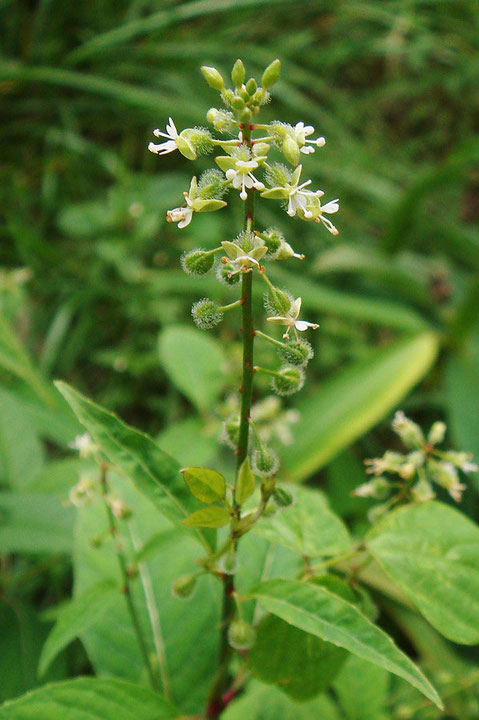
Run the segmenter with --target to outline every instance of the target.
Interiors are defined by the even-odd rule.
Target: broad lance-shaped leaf
[[[323,556],[332,556],[347,551],[351,546],[351,540],[348,530],[341,520],[329,509],[322,493],[297,486],[291,491],[296,502],[289,506],[278,510],[274,515],[261,518],[254,528],[253,532],[271,542],[288,548],[304,556],[314,557]]]
[[[407,393],[427,372],[434,361],[438,350],[438,338],[435,334],[428,332],[399,340],[385,350],[373,351],[369,357],[337,373],[320,387],[318,391],[306,394],[299,404],[300,418],[294,429],[295,442],[283,453],[282,466],[286,477],[298,481],[306,478],[323,466],[339,452],[371,428],[393,409]]]
[[[438,502],[430,502],[424,504],[400,508],[383,519],[367,535],[367,548],[433,626],[447,638],[457,643],[472,644],[479,642],[479,528],[471,520],[454,508]]]
[[[78,678],[73,680],[47,685],[20,698],[6,703],[0,707],[0,720],[67,720],[131,720],[173,720],[180,717],[178,711],[161,696],[145,688],[129,683],[112,679]]]
[[[55,657],[77,637],[95,623],[101,621],[103,615],[110,610],[116,595],[121,591],[112,581],[103,581],[93,586],[77,597],[65,607],[61,609],[55,625],[49,635],[43,647],[39,665],[39,676],[43,675]]]
[[[171,521],[184,527],[183,522],[196,508],[197,504],[182,479],[178,463],[160,449],[154,440],[147,435],[128,426],[115,415],[96,404],[63,382],[56,382],[57,387],[100,448],[113,465],[118,466],[132,481],[139,490]],[[209,550],[212,546],[210,536],[195,528],[193,531],[200,542]]]
[[[224,363],[224,356],[221,344],[214,338],[206,335],[201,331],[192,327],[178,326],[170,326],[163,330],[159,337],[159,354],[162,365],[172,383],[201,411],[208,411],[217,400],[224,386],[225,378],[222,370]]]
[[[381,629],[372,623],[353,605],[324,587],[318,585],[291,580],[272,580],[261,584],[251,591],[251,595],[258,598],[264,609],[303,630],[348,650],[352,653],[384,668],[408,681],[439,707],[442,708],[442,703],[436,691],[419,669],[395,644],[391,638]]]

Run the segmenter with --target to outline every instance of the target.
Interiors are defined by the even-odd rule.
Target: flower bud
[[[270,448],[264,445],[262,445],[253,451],[251,462],[253,472],[261,477],[268,477],[275,474],[279,466],[279,459],[275,452]]]
[[[291,137],[287,137],[284,141],[282,145],[282,151],[285,157],[292,165],[297,166],[298,162],[299,162],[300,152],[297,141]]]
[[[289,292],[280,290],[279,288],[269,286],[264,296],[264,306],[270,316],[284,316],[289,313],[293,305],[294,300]]]
[[[305,375],[304,371],[301,367],[286,365],[284,365],[273,378],[272,381],[271,386],[274,392],[281,396],[287,396],[295,393],[302,389],[305,379]]]
[[[270,145],[264,142],[255,142],[252,149],[255,156],[259,158],[260,157],[265,157],[269,151],[270,149]]]
[[[241,278],[240,273],[237,272],[237,268],[231,263],[227,262],[228,263],[220,263],[217,268],[216,275],[217,279],[224,285],[228,287],[232,287],[238,284]]]
[[[224,90],[225,86],[224,81],[221,75],[217,69],[213,67],[207,66],[202,66],[201,70],[209,86],[220,91]]]
[[[185,599],[191,597],[196,587],[197,575],[193,574],[194,575],[185,575],[181,576],[173,583],[172,588],[172,594],[176,597],[180,599]]]
[[[418,502],[426,502],[431,500],[435,498],[435,494],[430,483],[424,478],[422,478],[413,486],[412,491],[413,498]]]
[[[196,302],[192,307],[191,313],[195,324],[201,329],[211,329],[222,321],[223,317],[223,313],[218,308],[217,304],[212,299],[204,298],[201,300]]]
[[[278,354],[281,359],[292,365],[303,367],[307,364],[314,354],[313,350],[309,342],[304,339],[300,338],[297,340],[290,339],[284,343],[283,347],[278,348]]]
[[[244,81],[245,77],[245,70],[244,65],[241,59],[237,59],[234,65],[232,70],[231,77],[235,87],[241,87]]]
[[[245,107],[245,102],[240,96],[236,95],[237,96],[234,96],[231,102],[232,107],[237,110],[243,110]]]
[[[256,634],[253,627],[248,623],[241,619],[234,619],[228,630],[228,641],[231,646],[232,647],[237,650],[248,650],[254,645]]]
[[[250,109],[246,107],[240,112],[239,118],[241,122],[246,123],[250,122],[252,118],[252,113]]]
[[[236,126],[233,114],[229,111],[221,109],[211,108],[207,114],[207,120],[214,126],[215,130],[221,133],[234,133]]]
[[[402,411],[397,411],[394,418],[392,425],[393,430],[397,433],[406,447],[411,448],[423,448],[425,441],[421,428],[418,425],[408,418],[405,415]]]
[[[278,255],[284,242],[284,237],[282,233],[278,230],[274,228],[270,228],[262,233],[258,233],[258,235],[261,239],[268,250],[266,257],[270,259],[275,259]]]
[[[273,501],[280,507],[287,507],[294,503],[294,499],[291,493],[283,488],[279,487],[274,490],[273,495]]]
[[[428,436],[428,444],[433,445],[440,444],[443,442],[447,428],[444,422],[438,421],[431,426]]]
[[[278,81],[280,75],[281,65],[280,60],[276,59],[266,68],[264,72],[262,77],[261,84],[263,88],[268,89]]]
[[[303,260],[304,256],[296,254],[290,244],[284,241],[280,248],[276,259],[280,261],[288,259],[292,257],[297,257]]]
[[[246,86],[246,90],[249,95],[252,96],[254,95],[257,89],[257,84],[254,78],[251,78],[247,81]]]

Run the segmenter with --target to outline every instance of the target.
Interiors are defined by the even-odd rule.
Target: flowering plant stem
[[[241,296],[242,316],[243,364],[242,372],[241,393],[241,407],[239,437],[236,451],[238,472],[248,453],[248,444],[254,372],[253,363],[254,330],[252,314],[252,272],[243,272],[242,277],[242,292]],[[234,586],[234,575],[223,574],[223,604],[221,626],[221,637],[219,663],[219,667],[210,696],[207,712],[207,718],[217,718],[224,708],[225,704],[224,694],[227,689],[229,679],[228,670],[232,649],[228,639],[229,626],[235,615]],[[253,187],[248,192],[245,204],[244,229],[250,232],[254,231],[254,191]],[[244,143],[251,148],[251,128],[247,123],[242,128]],[[236,521],[240,519],[240,507],[235,503]],[[235,553],[238,538],[232,537],[232,549]]]
[[[128,610],[148,676],[152,688],[159,691],[161,684],[155,673],[151,662],[147,645],[143,633],[131,591],[131,586],[126,557],[123,550],[117,543],[118,531],[116,519],[108,500],[108,490],[107,467],[106,463],[101,463],[100,468],[100,484],[107,514],[109,530],[118,561],[119,566],[122,579],[122,592],[125,598],[127,604]]]

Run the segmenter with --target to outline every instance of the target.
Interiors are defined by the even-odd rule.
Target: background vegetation
[[[340,198],[339,238],[299,221],[286,238],[308,256],[302,264],[292,261],[275,277],[302,295],[307,317],[320,322],[308,384],[299,401],[301,418],[292,428],[295,443],[283,450],[283,478],[308,481],[328,489],[333,507],[353,526],[364,523],[369,501],[350,498],[349,491],[363,481],[362,458],[380,455],[393,441],[388,427],[392,412],[399,405],[419,422],[445,419],[451,444],[479,455],[479,230],[479,141],[474,134],[479,116],[479,15],[476,0],[197,0],[190,2],[130,0],[75,2],[0,0],[0,494],[0,631],[2,638],[0,699],[11,698],[44,681],[37,674],[38,656],[50,626],[47,609],[70,596],[73,509],[62,505],[82,466],[67,449],[79,428],[50,381],[59,376],[154,435],[183,465],[208,462],[224,468],[229,460],[217,442],[221,421],[232,408],[230,377],[239,371],[239,346],[226,354],[224,344],[238,341],[225,321],[218,340],[200,333],[190,324],[190,303],[205,294],[226,300],[228,292],[209,278],[187,282],[179,268],[179,253],[194,246],[212,247],[236,234],[242,208],[231,199],[238,221],[230,228],[231,213],[200,216],[183,233],[165,223],[165,210],[176,205],[189,179],[189,168],[178,152],[160,160],[146,151],[151,132],[171,115],[179,127],[197,124],[217,98],[200,76],[199,64],[213,64],[226,74],[239,53],[253,76],[277,56],[283,63],[282,79],[275,89],[272,116],[311,123],[328,141],[307,167],[315,185]],[[449,717],[478,717],[479,700],[471,689],[477,679],[472,651],[455,650],[432,631],[397,618],[400,641],[413,648],[432,673],[444,664],[451,668]],[[61,655],[46,677],[62,678],[90,671],[80,642]],[[399,717],[405,703],[416,703],[399,684],[384,700],[384,717]],[[479,479],[464,497],[463,511],[477,518]],[[268,207],[259,209],[259,223],[283,225],[283,216]],[[428,707],[406,717],[436,717]]]

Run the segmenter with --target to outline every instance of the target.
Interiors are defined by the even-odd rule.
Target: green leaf
[[[405,679],[442,709],[441,701],[436,691],[414,663],[398,649],[391,638],[382,630],[371,622],[353,605],[334,593],[322,586],[291,580],[272,580],[259,585],[250,594],[258,598],[265,610],[281,618],[292,625],[345,649],[362,658],[380,666]]]
[[[53,394],[48,384],[34,366],[27,352],[22,345],[2,313],[0,311],[0,366],[6,370],[27,383],[42,401],[49,405],[54,405]]]
[[[149,690],[132,684],[112,679],[105,680],[96,678],[79,678],[74,680],[47,685],[20,698],[6,703],[0,709],[0,720],[50,720],[64,718],[70,720],[138,720],[167,720],[179,718],[179,714],[165,699]]]
[[[239,470],[235,490],[235,499],[238,504],[243,504],[254,492],[256,483],[255,478],[252,472],[249,457],[246,457]]]
[[[479,462],[479,409],[477,399],[477,390],[479,386],[479,337],[477,333],[464,348],[461,354],[450,358],[446,367],[445,384],[446,397],[451,431],[456,445],[462,450],[473,453],[476,462]],[[479,489],[479,474],[472,474],[471,479]]]
[[[369,550],[433,626],[449,639],[459,643],[472,644],[479,642],[479,528],[467,517],[452,507],[435,502],[404,507],[388,515],[371,530],[367,537],[367,546]]]
[[[224,354],[218,341],[194,328],[186,326],[171,326],[162,331],[159,337],[159,351],[161,362],[172,383],[201,411],[210,410],[212,405],[216,402],[224,386],[224,376],[223,372]]]
[[[48,494],[18,493],[0,492],[0,553],[51,553],[55,554],[60,553],[70,554],[72,546],[72,524],[74,516],[72,507],[64,507],[57,496]]]
[[[44,644],[39,664],[39,674],[44,675],[48,667],[54,658],[77,637],[94,624],[101,621],[102,617],[111,609],[115,596],[121,591],[110,581],[102,581],[77,597],[66,606],[61,608],[55,625]]]
[[[427,373],[438,352],[438,338],[432,332],[402,339],[384,350],[374,351],[369,358],[340,371],[331,379],[322,384],[319,390],[308,393],[299,404],[300,418],[294,429],[295,442],[283,453],[282,468],[289,479],[302,480],[308,477],[322,467],[340,451],[348,446],[388,414],[416,383]]]
[[[221,502],[225,498],[226,488],[225,479],[221,474],[214,470],[202,467],[189,467],[181,470],[184,479],[192,495],[202,502],[207,503]]]
[[[268,615],[258,626],[255,644],[248,653],[248,665],[255,676],[264,682],[274,684],[291,697],[299,701],[309,699],[317,695],[329,686],[341,668],[348,656],[347,651],[297,628],[274,615]]]
[[[56,386],[69,403],[79,419],[111,462],[119,467],[134,483],[137,488],[171,521],[180,526],[193,508],[194,501],[180,476],[178,463],[161,450],[153,439],[123,423],[117,416],[94,403],[63,382],[57,382]],[[209,539],[201,532],[195,531],[196,537],[207,549],[212,548]]]
[[[219,528],[229,524],[231,517],[230,512],[227,508],[214,506],[204,508],[200,509],[191,514],[184,522],[185,525],[192,527],[215,528]]]
[[[366,661],[352,654],[334,682],[334,690],[345,713],[348,720],[380,720],[384,717],[388,696],[390,681],[390,676],[383,668]]]
[[[189,575],[197,569],[194,560],[198,555],[198,545],[189,534],[171,525],[145,497],[125,478],[111,472],[108,479],[113,494],[122,498],[133,511],[131,519],[120,527],[120,540],[129,558],[137,558],[139,574],[131,584],[132,596],[150,653],[156,667],[161,668],[162,691],[186,714],[202,713],[217,665],[220,632],[221,586],[215,578],[204,576],[199,578],[192,598],[180,600],[174,597],[170,587],[180,576]],[[125,599],[121,593],[116,593],[110,610],[100,621],[81,633],[81,640],[97,674],[113,676],[148,686],[148,679]],[[103,501],[99,498],[79,511],[75,529],[74,564],[74,593],[76,598],[101,582],[110,581],[120,588],[122,581],[114,546],[108,532],[108,523]],[[91,540],[95,537],[105,538],[100,547],[94,547]],[[154,553],[150,547],[153,541],[158,549]],[[201,652],[192,653],[192,648],[201,648]]]
[[[30,421],[25,415],[23,404],[11,393],[0,387],[0,484],[5,484],[17,489],[22,489],[26,487],[31,479],[43,466],[43,449],[37,434]]]
[[[274,515],[262,517],[254,527],[253,532],[271,542],[288,548],[304,556],[312,557],[325,556],[333,556],[349,549],[351,545],[351,539],[347,529],[340,519],[335,514],[331,512],[324,498],[320,492],[297,486],[292,490],[293,496],[296,500],[292,505],[278,510]]]
[[[221,720],[340,720],[339,714],[332,700],[323,695],[312,700],[298,703],[289,698],[275,687],[265,686],[258,682],[251,682],[244,695],[230,703],[222,715]]]

